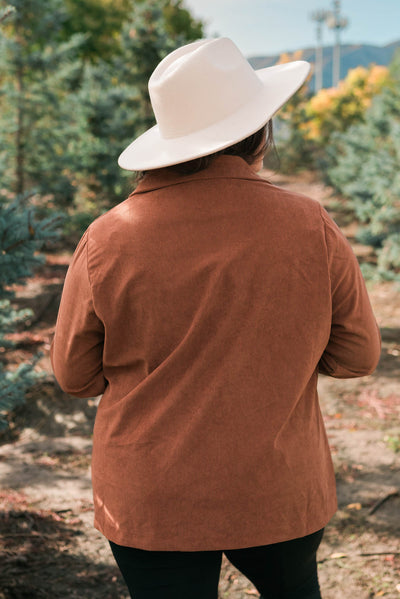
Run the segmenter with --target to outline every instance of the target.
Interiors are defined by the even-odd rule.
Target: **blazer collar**
[[[264,180],[241,158],[236,156],[222,155],[216,157],[209,167],[197,173],[190,175],[183,175],[164,169],[148,171],[131,195],[144,193],[165,187],[196,181],[201,181],[213,179],[221,179],[226,178],[231,179]]]

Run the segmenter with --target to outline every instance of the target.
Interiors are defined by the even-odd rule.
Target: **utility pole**
[[[333,53],[332,87],[336,87],[340,80],[340,64],[341,60],[340,45],[340,32],[348,26],[348,19],[340,15],[340,0],[333,0],[333,4],[334,10],[328,15],[327,20],[328,27],[334,30],[335,34],[335,43]]]
[[[317,42],[316,46],[315,71],[315,94],[323,87],[323,49],[322,26],[326,21],[330,14],[327,10],[316,10],[311,15],[311,19],[316,22],[316,36]]]

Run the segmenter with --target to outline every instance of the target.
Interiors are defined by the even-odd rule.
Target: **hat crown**
[[[204,129],[227,118],[252,99],[264,87],[255,72],[233,42],[228,37],[210,40],[203,40],[192,43],[171,53],[156,68],[149,81],[149,91],[153,109],[161,135],[165,139],[179,138]]]

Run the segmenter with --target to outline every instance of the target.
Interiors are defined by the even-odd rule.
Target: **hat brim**
[[[305,61],[295,61],[288,63],[276,65],[255,71],[263,86],[255,97],[228,117],[206,128],[182,137],[168,139],[162,138],[158,125],[151,128],[132,142],[119,156],[118,163],[121,168],[132,171],[138,171],[151,170],[177,164],[208,155],[226,148],[253,134],[266,124],[273,116],[301,86],[306,79],[310,70],[310,64]]]

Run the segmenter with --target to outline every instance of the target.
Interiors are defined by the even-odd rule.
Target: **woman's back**
[[[368,338],[375,325],[356,260],[344,238],[316,201],[278,189],[256,175],[239,157],[220,156],[203,172],[185,177],[162,170],[148,174],[129,199],[93,223],[81,243],[69,274],[70,301],[84,306],[90,297],[95,315],[91,328],[105,338],[101,357],[93,340],[85,349],[73,343],[83,316],[76,315],[66,331],[56,331],[71,355],[55,369],[58,378],[69,377],[71,391],[81,395],[84,385],[89,395],[105,391],[98,410],[94,434],[93,479],[97,526],[112,542],[148,549],[189,551],[262,545],[303,536],[322,528],[336,510],[334,474],[316,392],[318,368],[335,376],[358,376],[375,367],[378,346]],[[332,306],[339,307],[338,338],[331,334]],[[81,289],[82,269],[87,269],[88,287]],[[347,330],[346,312],[351,316],[351,336]],[[71,359],[80,363],[71,377]],[[347,359],[338,364],[335,349]],[[101,381],[95,363],[102,359]],[[94,388],[86,387],[92,371]],[[73,286],[74,271],[81,284]],[[67,310],[68,297],[62,297]],[[354,317],[355,301],[359,315]]]

